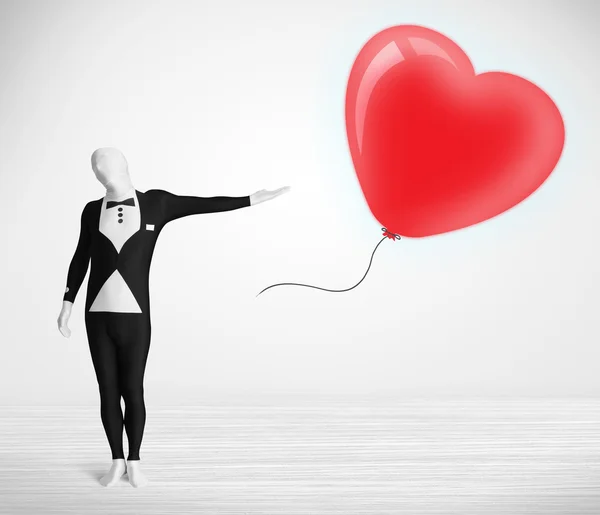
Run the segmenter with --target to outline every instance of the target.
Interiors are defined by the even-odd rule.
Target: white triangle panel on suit
[[[89,310],[90,311],[100,312],[141,313],[142,311],[133,294],[118,270],[116,269],[103,285]]]

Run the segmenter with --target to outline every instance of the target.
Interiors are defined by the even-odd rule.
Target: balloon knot
[[[400,235],[393,233],[389,231],[384,227],[382,227],[383,235],[388,238],[394,240],[399,240],[401,239]]]

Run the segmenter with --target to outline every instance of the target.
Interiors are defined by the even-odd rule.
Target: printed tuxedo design
[[[127,240],[140,229],[141,217],[137,195],[134,191],[132,196],[122,201],[108,201],[105,196],[100,210],[99,231],[109,239],[119,253]],[[134,296],[117,268],[103,285],[88,311],[95,312],[142,313],[141,309]]]
[[[85,312],[141,313],[149,315],[149,272],[156,241],[163,227],[171,221],[188,215],[227,211],[250,206],[250,197],[205,197],[179,196],[163,190],[149,190],[145,193],[135,190],[132,207],[131,202],[116,206],[105,198],[92,201],[85,206],[81,216],[81,227],[79,241],[68,272],[64,300],[74,302],[85,276],[91,258],[91,268],[86,297]]]

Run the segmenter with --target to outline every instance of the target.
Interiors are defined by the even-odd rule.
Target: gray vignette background
[[[158,241],[151,272],[153,335],[145,382],[147,403],[173,405],[218,398],[311,395],[426,397],[518,396],[591,397],[600,395],[599,254],[600,191],[597,120],[600,114],[598,8],[595,2],[328,0],[300,2],[254,1],[141,2],[0,1],[0,220],[2,232],[0,374],[0,405],[97,405],[98,393],[83,323],[84,281],[71,318],[72,337],[66,341],[56,328],[69,263],[77,242],[80,211],[87,201],[104,195],[89,166],[90,153],[99,146],[117,146],[127,155],[134,184],[141,192],[155,187],[187,195],[244,195],[291,184],[292,192],[274,201],[236,212],[185,218],[169,225]],[[563,113],[568,137],[563,156],[553,175],[532,197],[507,213],[475,227],[442,236],[381,244],[367,279],[356,290],[340,295],[299,288],[278,288],[254,298],[267,285],[282,281],[305,282],[331,288],[346,288],[361,278],[381,229],[368,210],[353,170],[344,133],[344,95],[349,70],[362,45],[379,30],[404,22],[424,25],[450,36],[466,50],[477,71],[501,70],[524,76],[550,93]]]

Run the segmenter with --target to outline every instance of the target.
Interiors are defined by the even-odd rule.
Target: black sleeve
[[[88,223],[86,219],[86,215],[89,203],[84,209],[81,216],[81,224],[79,240],[68,271],[66,290],[63,299],[65,301],[74,302],[74,301],[87,272],[90,258],[90,233]]]
[[[173,220],[190,215],[229,211],[250,206],[250,196],[236,197],[219,196],[211,197],[181,196],[162,190],[153,190],[156,192],[160,191],[162,211],[165,218],[164,224]]]

